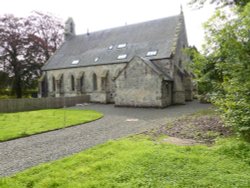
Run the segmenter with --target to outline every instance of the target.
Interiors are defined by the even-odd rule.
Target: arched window
[[[60,90],[59,88],[61,94],[62,93],[63,93],[64,88],[63,81],[63,73],[59,81],[59,86]]]
[[[107,86],[107,77],[102,77],[101,80],[101,88],[104,92],[106,90]]]
[[[52,78],[52,91],[56,91],[56,81],[54,75]]]
[[[64,74],[60,75],[58,82],[58,87],[57,85],[58,91],[61,95],[62,94],[64,93],[64,79],[63,75]]]
[[[84,76],[83,74],[80,78],[80,91],[83,92],[84,90]]]
[[[97,77],[95,73],[93,73],[93,91],[96,91],[97,89]]]
[[[71,75],[71,90],[74,91],[75,91],[75,80],[73,75]]]
[[[104,70],[101,75],[101,90],[103,91],[107,91],[108,87],[108,80],[109,74],[108,70]]]

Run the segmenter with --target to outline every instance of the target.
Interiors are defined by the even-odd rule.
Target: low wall
[[[26,111],[44,109],[58,108],[67,107],[73,106],[77,104],[88,102],[90,101],[90,97],[87,95],[83,95],[85,96],[69,97],[65,97],[51,98],[53,97],[45,98],[34,98],[14,99],[10,99],[0,100],[0,113],[9,112],[15,112]]]

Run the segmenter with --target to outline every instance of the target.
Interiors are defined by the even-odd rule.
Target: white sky
[[[180,13],[180,6],[182,3],[185,18],[189,44],[194,45],[200,49],[203,39],[203,34],[202,23],[206,21],[214,12],[214,7],[210,6],[206,6],[199,10],[194,10],[187,5],[188,0],[66,0],[0,0],[0,15],[11,13],[17,16],[27,16],[33,11],[40,11],[44,13],[51,13],[65,21],[68,17],[72,17],[76,26],[76,33],[79,34],[86,33],[88,28],[90,32],[103,29],[150,20],[175,15]]]

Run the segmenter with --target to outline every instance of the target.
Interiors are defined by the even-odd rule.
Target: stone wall
[[[146,64],[139,58],[134,58],[127,66],[119,76],[116,80],[116,87],[115,106],[124,106],[145,107],[163,107],[162,98],[162,78],[158,75]]]
[[[175,74],[173,81],[174,85],[173,86],[173,104],[185,104],[185,95],[184,80],[184,76],[182,72],[177,68],[175,68],[175,71],[174,76]]]
[[[65,96],[77,96],[86,94],[90,95],[90,102],[96,102],[105,103],[112,102],[115,90],[113,80],[122,69],[124,68],[125,64],[110,64],[108,65],[97,66],[87,67],[82,67],[67,69],[55,70],[47,71],[48,89],[48,96],[54,97]],[[96,88],[94,88],[93,77],[94,73],[96,76]],[[72,90],[72,75],[74,79],[74,90]],[[55,82],[56,87],[53,88],[53,77],[55,78]],[[60,85],[60,78],[63,81]],[[81,81],[82,77],[84,79]]]
[[[175,50],[173,60],[172,58],[173,68],[173,79],[174,83],[173,90],[173,103],[176,104],[185,104],[186,98],[187,97],[188,99],[188,93],[186,96],[186,91],[190,90],[191,85],[189,84],[185,84],[185,70],[186,70],[188,66],[187,64],[191,62],[190,61],[189,57],[185,54],[184,50],[188,45],[186,32],[184,20],[183,19],[180,23],[179,28],[177,28],[177,33],[176,37],[177,39],[175,47],[174,45]]]

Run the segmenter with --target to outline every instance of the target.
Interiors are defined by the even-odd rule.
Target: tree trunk
[[[16,98],[22,98],[22,89],[21,76],[17,73],[16,75],[15,73],[14,81],[12,89],[16,96]]]

